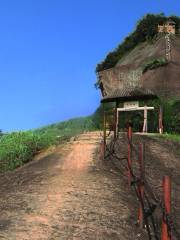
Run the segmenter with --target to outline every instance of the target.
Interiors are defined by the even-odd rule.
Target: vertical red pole
[[[143,206],[142,205],[144,198],[144,183],[143,183],[145,175],[144,162],[144,152],[145,148],[144,147],[144,143],[140,143],[139,148],[139,165],[140,177],[140,181],[138,185],[138,192],[141,199],[141,200],[138,212],[138,220],[140,227],[142,227],[143,229],[144,221]]]
[[[132,127],[130,125],[128,128],[128,139],[131,143],[132,139]]]
[[[171,208],[171,184],[170,177],[168,176],[164,176],[163,181],[163,187],[164,199],[164,203],[166,214],[170,214]],[[168,228],[165,216],[163,216],[162,227],[162,229],[161,240],[171,240],[171,236],[170,232],[168,235]]]
[[[140,227],[143,228],[144,224],[144,217],[142,205],[141,201],[139,206],[138,213],[138,222]],[[138,194],[139,194],[142,201],[143,201],[144,195],[144,185],[143,187],[140,183],[138,186]]]
[[[131,177],[132,179],[131,173],[131,169],[132,161],[131,157],[132,153],[131,147],[132,137],[132,129],[130,125],[128,128],[128,174],[127,172],[128,178],[128,183],[130,187],[131,185]]]

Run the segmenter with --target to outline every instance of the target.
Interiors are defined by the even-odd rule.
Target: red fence
[[[104,160],[110,157],[116,158],[122,167],[126,169],[126,174],[122,176],[126,176],[127,182],[129,186],[133,188],[139,203],[139,209],[137,209],[137,214],[138,218],[137,221],[140,227],[146,229],[147,233],[149,239],[164,240],[172,240],[176,239],[180,240],[180,234],[177,230],[171,214],[171,180],[169,176],[164,176],[162,180],[161,196],[157,195],[153,190],[151,186],[148,182],[145,175],[145,145],[143,142],[139,142],[138,147],[134,145],[132,135],[132,130],[130,126],[127,134],[127,157],[119,157],[116,153],[115,145],[118,139],[117,138],[111,139],[110,143],[108,144],[105,136],[101,144],[101,156]],[[138,160],[137,163],[137,168],[135,172],[132,164],[132,151],[136,154]],[[161,219],[161,224],[157,224],[156,213],[158,208],[160,214],[157,219]]]

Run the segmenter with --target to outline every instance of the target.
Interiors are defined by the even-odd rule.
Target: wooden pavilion
[[[143,111],[144,113],[143,125],[142,132],[147,134],[148,130],[148,111],[154,110],[154,106],[148,106],[146,105],[140,106],[140,102],[143,101],[157,99],[157,95],[155,94],[150,90],[138,87],[131,87],[127,88],[124,88],[116,89],[110,94],[105,96],[104,95],[100,102],[104,104],[109,102],[114,103],[115,103],[114,114],[114,136],[117,137],[119,130],[120,112],[139,111]],[[162,110],[160,107],[159,114],[159,133],[163,133],[162,114]],[[106,124],[105,121],[105,117],[104,119],[104,128]],[[105,111],[104,114],[105,116]]]

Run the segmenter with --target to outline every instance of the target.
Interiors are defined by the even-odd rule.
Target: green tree
[[[167,17],[162,13],[154,15],[155,14],[148,14],[138,21],[136,28],[129,36],[124,39],[124,40],[119,46],[109,53],[108,53],[106,57],[101,63],[97,64],[96,71],[97,72],[98,72],[114,67],[117,63],[125,54],[131,50],[138,44],[145,41],[152,41],[152,39],[156,36],[158,28],[157,29],[158,24],[162,24],[166,22],[169,18],[173,20],[176,24],[176,30],[178,31],[180,27],[180,18],[176,16],[173,16]]]

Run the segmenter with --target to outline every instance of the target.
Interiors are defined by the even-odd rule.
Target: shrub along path
[[[138,239],[139,235],[134,225],[135,220],[131,216],[135,216],[132,212],[132,201],[131,194],[127,195],[127,187],[118,173],[114,170],[102,164],[99,160],[97,148],[99,146],[100,136],[98,132],[93,132],[80,135],[78,138],[70,142],[51,149],[37,156],[35,160],[12,172],[6,173],[0,176],[0,239],[13,240],[32,240],[81,239]]]

